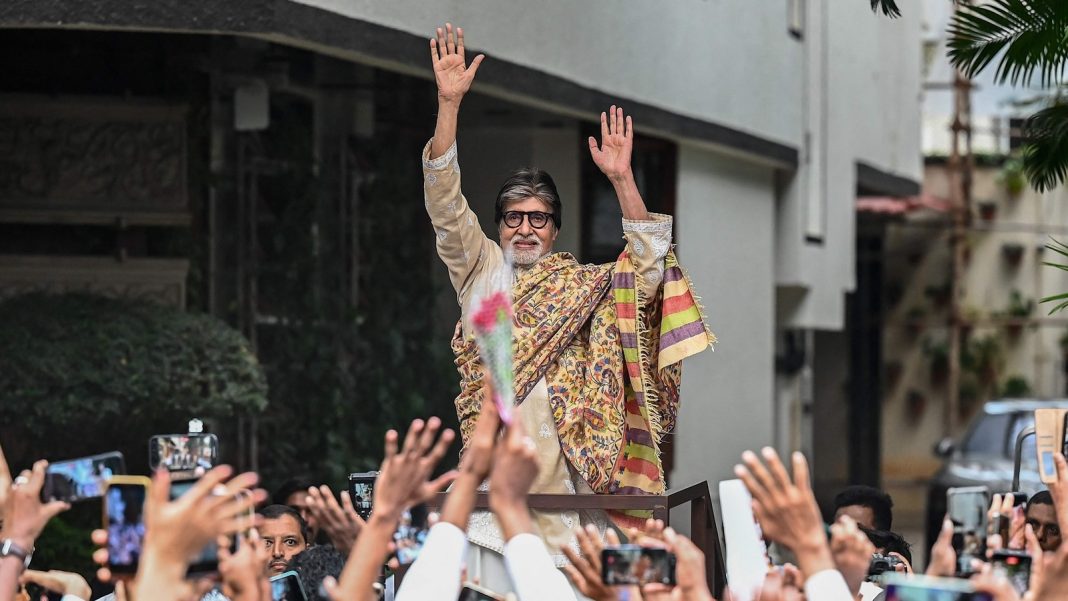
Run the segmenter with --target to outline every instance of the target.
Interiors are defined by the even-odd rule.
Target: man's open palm
[[[611,179],[625,176],[630,171],[633,142],[633,125],[630,117],[624,117],[623,109],[613,105],[609,110],[608,114],[601,113],[601,142],[599,147],[595,137],[588,138],[591,155],[595,163],[602,172]]]
[[[437,39],[430,39],[430,45],[435,78],[439,97],[443,100],[459,102],[469,89],[479,66],[485,57],[481,54],[475,56],[469,68],[466,64],[463,32],[462,28],[453,29],[452,25],[447,22],[445,29],[437,28]]]

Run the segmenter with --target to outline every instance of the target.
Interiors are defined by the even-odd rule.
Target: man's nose
[[[271,551],[272,557],[276,558],[280,558],[284,557],[283,549],[281,545],[273,545]]]
[[[524,215],[523,220],[517,229],[517,232],[522,235],[527,236],[533,233],[533,229],[530,225],[530,221],[529,216]]]

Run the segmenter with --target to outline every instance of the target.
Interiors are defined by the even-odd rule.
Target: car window
[[[1011,447],[1007,447],[1007,432],[1012,416],[1008,414],[984,414],[969,433],[962,447],[964,453],[970,455],[985,455],[1005,457],[1012,457]]]

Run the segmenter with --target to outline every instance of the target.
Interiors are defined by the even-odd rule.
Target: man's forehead
[[[300,535],[300,529],[299,525],[293,517],[288,515],[284,515],[274,518],[265,518],[259,528],[261,536],[266,537],[281,536],[289,534]]]
[[[531,196],[523,199],[517,200],[507,201],[503,203],[503,211],[518,210],[540,210],[552,213],[552,205],[538,197]]]

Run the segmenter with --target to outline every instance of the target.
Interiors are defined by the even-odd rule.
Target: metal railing
[[[528,498],[528,505],[532,510],[547,511],[616,510],[642,510],[651,512],[653,518],[662,520],[666,525],[670,525],[670,509],[690,503],[690,538],[705,555],[706,578],[713,595],[720,599],[726,583],[726,576],[723,552],[709,488],[707,481],[702,481],[684,488],[673,490],[661,495],[616,494],[612,495],[582,494],[531,494]],[[489,498],[487,493],[478,493],[474,509],[489,510]],[[447,493],[439,493],[435,499],[428,504],[432,507],[441,508]]]

